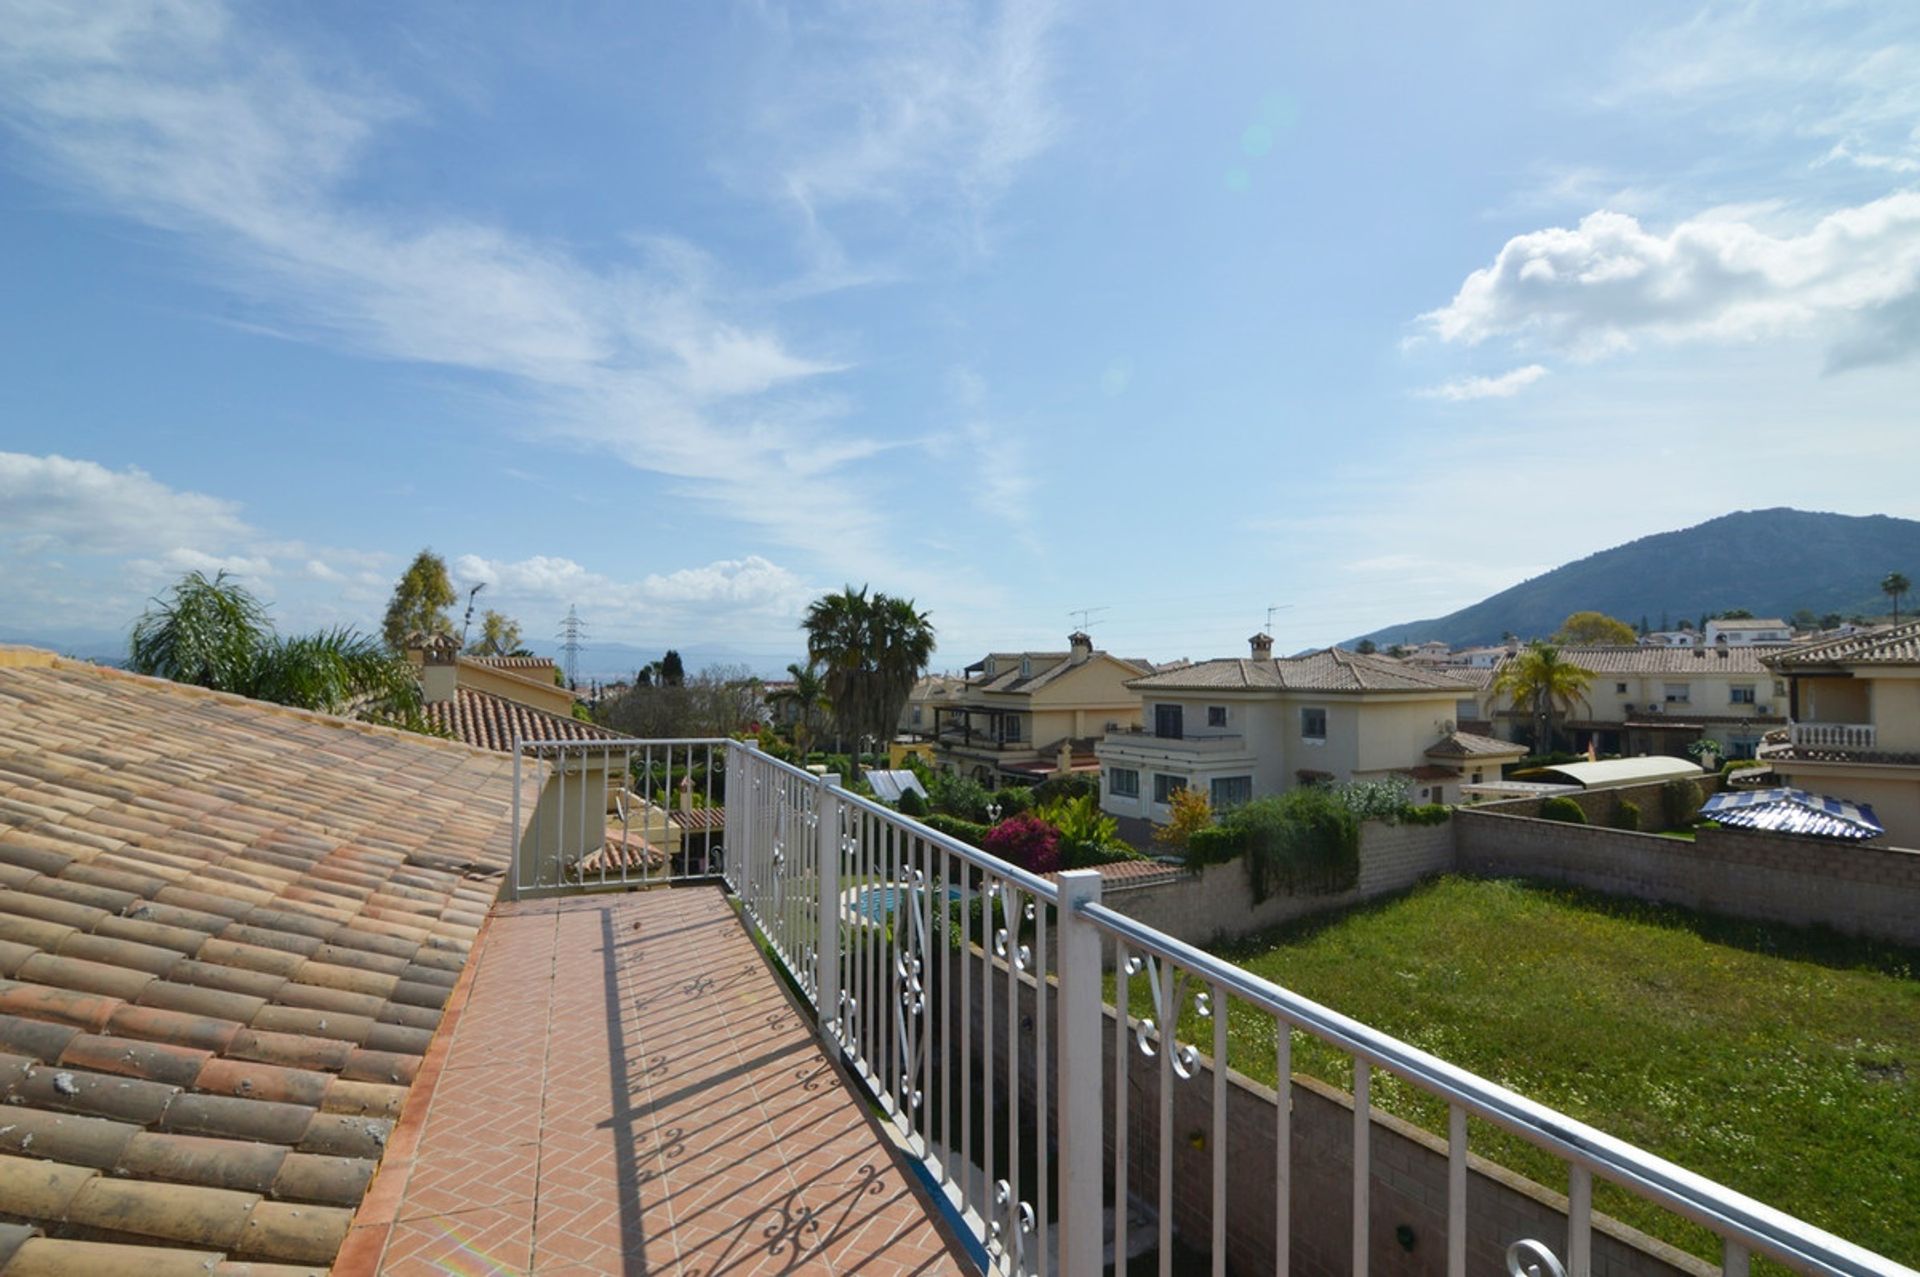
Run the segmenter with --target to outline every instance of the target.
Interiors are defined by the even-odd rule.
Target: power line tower
[[[561,641],[561,647],[564,657],[564,671],[570,689],[578,683],[578,659],[583,639],[588,628],[587,623],[578,616],[576,607],[570,604],[569,611],[556,637]]]

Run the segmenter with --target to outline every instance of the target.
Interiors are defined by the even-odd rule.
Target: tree
[[[1622,621],[1597,611],[1579,611],[1567,616],[1552,641],[1557,644],[1572,646],[1615,645],[1632,645],[1638,640],[1633,628]]]
[[[522,628],[517,621],[495,610],[489,609],[484,613],[481,634],[468,645],[467,654],[477,656],[503,656],[525,654],[521,644]]]
[[[1585,694],[1593,679],[1591,671],[1561,658],[1558,648],[1549,643],[1535,642],[1502,664],[1493,681],[1492,689],[1495,694],[1510,696],[1516,709],[1530,710],[1534,724],[1533,750],[1541,754],[1551,750],[1556,713],[1570,713],[1575,702],[1585,703]]]
[[[453,629],[447,610],[457,599],[444,560],[429,549],[422,549],[396,584],[383,620],[382,633],[389,649],[403,651],[411,634],[451,633]]]
[[[925,672],[934,648],[935,634],[927,614],[917,611],[914,602],[863,588],[856,592],[849,585],[841,593],[825,595],[811,604],[801,625],[807,636],[809,661],[820,665],[837,729],[882,741],[889,739],[916,680]]]
[[[799,754],[804,760],[815,735],[814,726],[818,716],[830,708],[825,681],[814,662],[804,666],[791,662],[786,669],[794,686],[772,694],[769,700],[793,705],[798,715],[794,728],[794,743]]]
[[[756,720],[763,696],[763,686],[747,667],[714,665],[674,686],[639,681],[623,694],[601,701],[594,720],[631,737],[659,739],[729,736],[745,730]]]
[[[185,576],[139,618],[130,635],[129,667],[137,672],[266,701],[428,732],[422,715],[420,685],[411,665],[371,637],[343,627],[285,639],[277,635],[264,607],[247,589],[220,573],[211,579],[196,571]]]
[[[1360,654],[1368,655],[1375,654],[1378,650],[1377,645],[1372,639],[1362,639],[1356,646],[1355,651]]]
[[[685,685],[685,671],[683,661],[677,650],[670,649],[665,652],[658,666],[660,685],[672,687]]]
[[[1737,620],[1754,619],[1752,611],[1742,608],[1726,610],[1717,614],[1717,619],[1730,620]]]
[[[1213,824],[1214,816],[1207,795],[1198,790],[1183,786],[1169,795],[1169,810],[1167,823],[1154,829],[1153,838],[1155,842],[1171,847],[1184,855],[1194,833]]]
[[[1899,607],[1901,597],[1911,590],[1909,578],[1896,571],[1888,574],[1880,583],[1880,590],[1889,597],[1892,603],[1893,623],[1899,625]]]
[[[1799,630],[1811,630],[1817,628],[1819,624],[1819,618],[1809,609],[1804,607],[1795,611],[1789,619],[1793,627]]]
[[[1829,630],[1837,628],[1844,623],[1844,618],[1841,613],[1831,612],[1822,615],[1819,621],[1819,627],[1824,630]]]

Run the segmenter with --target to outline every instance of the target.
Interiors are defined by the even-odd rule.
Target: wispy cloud
[[[53,177],[127,215],[187,236],[236,290],[328,339],[372,356],[450,366],[496,377],[529,405],[532,428],[678,480],[681,494],[833,563],[888,542],[883,521],[843,472],[885,445],[845,430],[840,399],[817,388],[846,361],[802,352],[764,319],[730,306],[717,266],[691,245],[667,239],[645,241],[635,261],[593,270],[566,248],[480,221],[357,204],[351,191],[361,163],[386,130],[412,121],[412,106],[378,87],[322,75],[214,0],[166,0],[81,6],[11,0],[0,6],[0,110]],[[795,494],[795,475],[811,480],[805,500]]]
[[[7,545],[17,564],[33,554],[109,555],[155,552],[197,553],[223,548],[251,535],[236,503],[170,487],[135,467],[115,471],[91,461],[0,451],[0,544]]]
[[[1531,364],[1494,376],[1469,376],[1448,381],[1416,392],[1419,397],[1438,399],[1453,402],[1470,401],[1489,398],[1510,398],[1547,375],[1548,369],[1540,364]]]

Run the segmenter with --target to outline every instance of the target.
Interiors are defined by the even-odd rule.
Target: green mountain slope
[[[1796,610],[1879,615],[1888,605],[1877,584],[1891,570],[1920,582],[1920,521],[1878,515],[1864,517],[1777,508],[1728,514],[1687,529],[1648,536],[1562,566],[1444,617],[1386,627],[1364,636],[1383,646],[1436,639],[1456,645],[1498,642],[1506,630],[1524,637],[1546,637],[1574,610],[1597,609],[1634,624],[1644,615],[1657,627],[1664,613],[1673,621],[1741,607],[1759,616],[1787,617]]]

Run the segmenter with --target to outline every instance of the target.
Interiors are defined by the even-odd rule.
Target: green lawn
[[[1396,898],[1216,949],[1237,963],[1465,1068],[1901,1262],[1920,1261],[1920,952],[1808,931],[1769,927],[1530,884],[1443,878]],[[1600,1184],[1596,1207],[1717,1263],[1718,1247],[1703,1230]],[[1236,1002],[1229,1019],[1231,1061],[1242,1073],[1273,1081],[1271,1020]],[[1472,1149],[1564,1192],[1564,1164],[1476,1121]],[[1374,1103],[1437,1132],[1445,1129],[1444,1108],[1396,1079],[1375,1074]],[[1296,1035],[1295,1068],[1341,1086],[1351,1085],[1349,1058]],[[1188,1012],[1182,1036],[1207,1051],[1212,1035]],[[1134,1013],[1149,1013],[1142,981],[1135,980]]]

